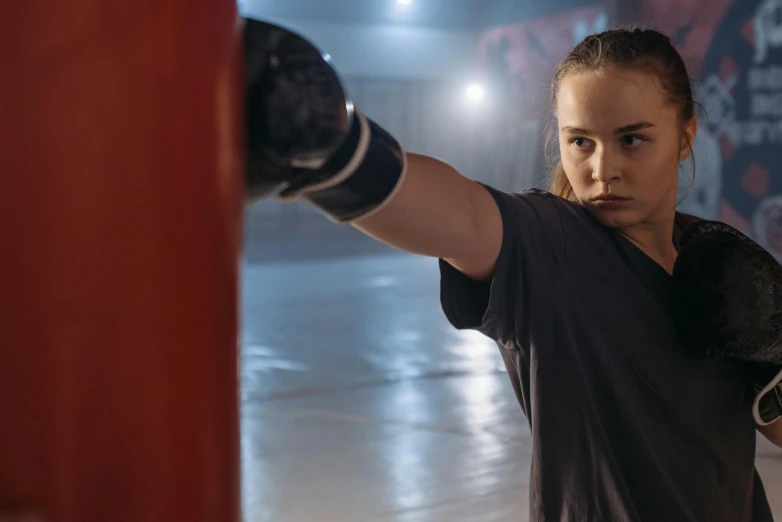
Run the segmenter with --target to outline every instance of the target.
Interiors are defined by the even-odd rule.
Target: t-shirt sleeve
[[[562,215],[568,202],[541,190],[530,190],[515,194],[505,193],[486,186],[498,205],[503,224],[503,239],[494,275],[490,281],[477,281],[463,274],[444,260],[440,259],[441,289],[441,305],[448,320],[458,329],[474,329],[503,344],[526,344],[529,326],[548,315],[555,302],[567,249]]]

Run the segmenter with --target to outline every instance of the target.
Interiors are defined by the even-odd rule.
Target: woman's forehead
[[[629,121],[638,121],[663,120],[671,118],[676,122],[677,110],[668,101],[667,97],[654,76],[643,71],[610,69],[605,71],[588,71],[569,75],[562,80],[557,95],[557,105],[555,109],[561,125],[580,126],[577,122],[565,121],[573,119],[602,123],[612,127],[625,125]]]

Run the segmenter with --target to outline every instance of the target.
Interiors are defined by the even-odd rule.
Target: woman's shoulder
[[[530,188],[515,192],[499,192],[495,193],[505,229],[514,231],[519,239],[523,239],[526,244],[535,244],[540,245],[553,243],[564,253],[566,245],[572,243],[587,243],[606,235],[600,225],[581,204],[571,201],[539,188]]]
[[[675,217],[674,224],[673,239],[675,247],[678,251],[680,248],[680,244],[683,233],[688,227],[701,221],[703,221],[703,219],[696,216],[680,212],[676,212]]]
[[[675,225],[678,229],[682,230],[692,224],[702,221],[702,218],[692,215],[680,212],[676,212],[675,217]]]
[[[539,198],[544,199],[562,204],[573,204],[573,202],[558,196],[547,190],[533,187],[514,192],[508,192],[509,195],[521,198]]]
[[[508,194],[509,196],[533,206],[540,208],[547,208],[555,211],[550,213],[550,217],[556,216],[557,223],[561,225],[566,224],[580,224],[586,226],[595,226],[597,223],[588,211],[577,201],[564,198],[546,190],[535,188],[531,188]]]
[[[509,197],[527,201],[533,204],[538,204],[573,210],[579,214],[588,213],[577,201],[566,199],[547,190],[536,188],[528,188],[518,191],[504,193]]]

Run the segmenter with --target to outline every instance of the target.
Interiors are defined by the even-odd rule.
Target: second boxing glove
[[[708,221],[700,221],[688,227],[682,234],[680,250],[674,269],[674,322],[684,346],[693,357],[708,359],[733,359],[747,362],[755,390],[753,415],[758,425],[767,425],[782,417],[782,266],[770,254],[744,234],[724,223]]]
[[[401,183],[406,170],[405,154],[401,146],[389,133],[354,109],[347,97],[330,59],[309,42],[294,33],[270,24],[248,18],[245,23],[244,34],[246,67],[247,175],[247,193],[250,198],[259,198],[274,194],[282,200],[305,198],[337,222],[347,222],[366,216],[378,210],[391,199]]]

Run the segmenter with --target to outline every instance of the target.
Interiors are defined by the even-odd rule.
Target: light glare
[[[476,102],[483,100],[484,96],[484,90],[482,86],[477,84],[472,84],[467,87],[466,94],[467,98],[471,101]]]

